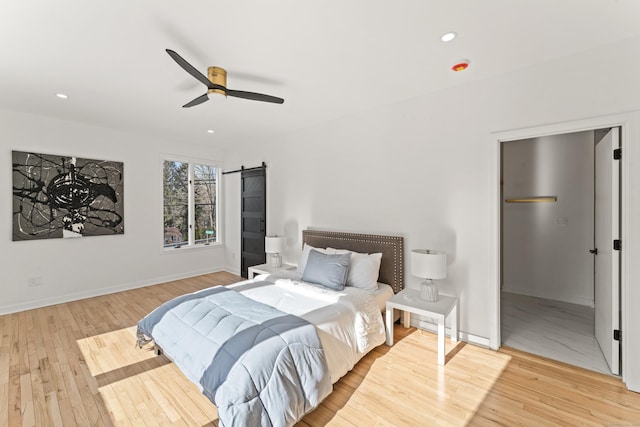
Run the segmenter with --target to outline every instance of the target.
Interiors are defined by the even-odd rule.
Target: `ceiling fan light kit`
[[[206,93],[194,99],[183,106],[185,109],[205,102],[216,93],[225,96],[229,96],[258,101],[274,103],[280,104],[284,103],[284,99],[273,96],[252,92],[227,89],[226,83],[227,71],[220,67],[208,67],[208,77],[204,75],[173,50],[167,48],[166,51],[176,63],[196,79],[205,85],[208,89]]]

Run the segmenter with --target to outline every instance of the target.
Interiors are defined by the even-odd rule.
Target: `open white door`
[[[619,288],[619,257],[620,251],[613,248],[613,242],[619,238],[619,160],[614,160],[613,152],[619,145],[619,128],[613,128],[596,144],[595,151],[595,244],[597,251],[595,258],[595,337],[613,374],[620,375],[620,341],[614,339],[614,330],[619,330]]]

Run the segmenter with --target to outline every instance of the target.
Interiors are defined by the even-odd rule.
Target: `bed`
[[[263,275],[231,285],[214,287],[178,297],[158,307],[138,323],[138,343],[140,347],[152,341],[158,351],[166,355],[217,406],[220,426],[290,426],[317,407],[332,390],[332,386],[372,349],[386,341],[382,311],[388,298],[404,287],[403,237],[314,230],[304,230],[302,234],[303,250],[298,270],[277,275]]]

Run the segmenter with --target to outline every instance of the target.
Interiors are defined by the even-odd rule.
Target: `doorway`
[[[501,344],[601,372],[620,374],[619,343],[612,339],[613,331],[619,327],[619,264],[611,241],[619,237],[619,187],[612,187],[612,181],[619,186],[619,171],[612,157],[612,144],[619,142],[619,128],[582,131],[501,142],[500,282]],[[603,230],[607,231],[596,246],[596,240]],[[608,138],[608,148],[600,142]],[[606,195],[601,188],[608,188]]]

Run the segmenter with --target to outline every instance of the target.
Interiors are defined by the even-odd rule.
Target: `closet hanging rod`
[[[505,203],[551,203],[557,201],[557,196],[538,196],[534,197],[515,198],[505,199]]]

